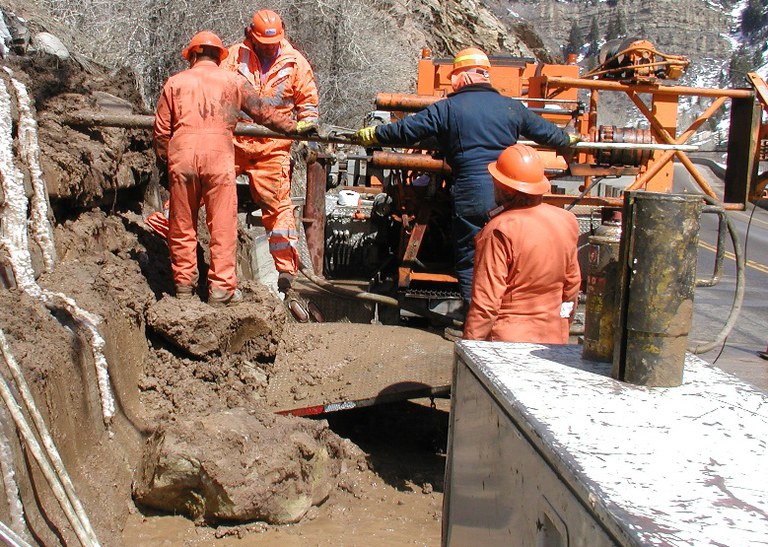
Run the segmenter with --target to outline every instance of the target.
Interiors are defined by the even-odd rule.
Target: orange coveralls
[[[237,206],[234,163],[233,130],[242,109],[258,122],[280,132],[295,132],[296,122],[267,105],[239,78],[209,60],[201,59],[192,67],[169,78],[164,85],[156,110],[154,129],[154,149],[159,159],[168,163],[170,194],[170,213],[168,239],[175,285],[196,285],[198,277],[196,247],[196,235],[198,212],[202,200],[206,207],[206,221],[210,234],[210,267],[208,275],[209,289],[218,288],[230,293],[237,288],[236,267]]]
[[[539,204],[529,207],[509,209],[494,216],[476,237],[476,251],[471,303],[465,325],[464,338],[474,340],[563,344],[568,343],[569,319],[561,317],[561,303],[575,302],[578,295],[581,278],[577,256],[578,222],[572,213],[547,204]]]
[[[269,249],[278,272],[296,274],[298,267],[298,237],[290,194],[290,140],[249,137],[237,137],[235,141],[236,171],[248,174],[251,195],[254,201],[261,206],[263,224],[268,233]],[[307,60],[286,40],[282,40],[277,58],[263,76],[259,58],[246,41],[229,47],[229,55],[222,66],[243,76],[263,99],[281,112],[298,120],[318,121],[318,94],[312,69]]]

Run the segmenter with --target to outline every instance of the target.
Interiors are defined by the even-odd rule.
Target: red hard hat
[[[191,54],[200,52],[204,46],[211,47],[218,49],[219,55],[219,63],[227,57],[229,52],[223,45],[222,41],[215,33],[208,31],[201,31],[194,35],[191,39],[188,45],[182,52],[182,57],[189,61]]]
[[[491,66],[490,62],[486,54],[478,48],[471,47],[459,51],[454,59],[453,63],[452,74],[464,69],[473,68],[478,68],[486,70],[490,70]]]
[[[279,43],[284,37],[284,26],[282,21],[278,14],[270,10],[260,10],[253,15],[251,24],[249,27],[249,32],[252,39],[262,44],[272,44]]]
[[[529,195],[544,195],[550,188],[550,184],[545,175],[544,163],[534,148],[522,144],[515,144],[505,149],[500,155],[498,160],[489,164],[488,169],[495,183],[504,189],[513,189]]]

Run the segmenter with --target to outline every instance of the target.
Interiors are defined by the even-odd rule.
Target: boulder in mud
[[[192,356],[204,357],[226,353],[245,353],[256,358],[273,357],[286,319],[286,313],[280,302],[269,294],[266,288],[253,284],[251,290],[244,290],[245,300],[237,305],[226,307],[213,307],[195,298],[186,300],[166,296],[149,308],[146,315],[147,324],[152,330]]]
[[[328,429],[326,422],[269,414],[252,414],[242,408],[167,425],[158,430],[147,440],[141,465],[137,471],[133,487],[134,498],[138,504],[174,514],[183,514],[199,521],[262,521],[275,524],[297,523],[310,508],[325,501],[336,484],[346,448],[343,440]]]

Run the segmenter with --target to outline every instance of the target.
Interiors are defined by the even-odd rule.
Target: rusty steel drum
[[[625,192],[620,258],[617,327],[613,361],[613,376],[618,379],[643,386],[679,386],[682,382],[687,340],[692,322],[700,218],[704,203],[700,196],[689,194],[668,194],[639,191]]]

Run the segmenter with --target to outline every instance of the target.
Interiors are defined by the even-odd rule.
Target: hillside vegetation
[[[185,67],[179,54],[193,33],[205,29],[214,30],[228,44],[242,39],[244,29],[254,11],[264,8],[276,10],[285,20],[288,39],[304,53],[313,65],[321,94],[322,118],[329,123],[358,127],[365,112],[371,110],[373,97],[380,91],[406,92],[413,89],[416,64],[421,48],[430,47],[436,55],[450,55],[463,46],[478,45],[492,52],[531,54],[499,20],[479,2],[468,0],[462,2],[369,0],[277,0],[264,2],[209,0],[132,0],[3,0],[0,4],[40,26],[60,37],[70,49],[89,59],[113,68],[128,66],[136,73],[139,89],[148,108],[152,108],[163,81],[172,73]]]

